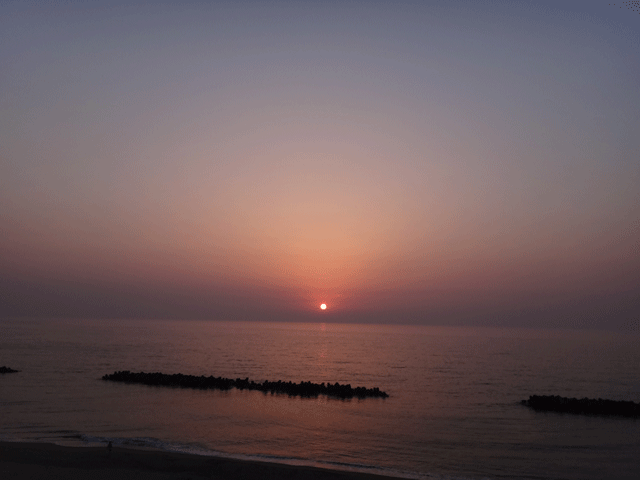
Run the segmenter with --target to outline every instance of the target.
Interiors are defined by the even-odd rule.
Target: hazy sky
[[[597,327],[638,330],[640,314],[640,9],[631,2],[588,1],[216,1],[22,1],[0,3],[0,316],[144,317],[340,321],[438,324]]]

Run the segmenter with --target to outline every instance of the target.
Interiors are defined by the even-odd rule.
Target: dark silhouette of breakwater
[[[18,373],[19,371],[5,366],[1,366],[3,367],[0,367],[0,374],[11,373]]]
[[[266,380],[260,384],[248,379],[235,379],[209,376],[210,377],[178,374],[148,373],[143,372],[135,373],[128,371],[119,371],[102,376],[103,380],[150,385],[200,389],[209,389],[228,390],[232,388],[254,390],[265,392],[287,394],[291,396],[318,397],[316,396],[323,395],[345,399],[354,397],[361,398],[372,397],[385,398],[389,395],[377,387],[373,388],[357,387],[353,388],[350,384],[342,385],[338,383],[332,384],[305,382],[298,383]]]
[[[565,413],[599,415],[610,415],[630,417],[640,417],[640,403],[636,403],[631,401],[618,401],[603,399],[594,399],[584,398],[580,399],[555,396],[542,396],[534,395],[529,397],[529,400],[522,400],[522,404],[539,411],[551,411]]]

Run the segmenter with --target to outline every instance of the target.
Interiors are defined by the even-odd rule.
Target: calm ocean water
[[[110,440],[117,444],[140,445],[180,451],[365,471],[411,478],[573,479],[636,478],[640,475],[640,420],[534,412],[518,403],[533,393],[640,401],[640,338],[601,332],[395,326],[186,321],[4,320],[0,322],[0,363],[22,371],[0,376],[0,440],[43,441],[67,445],[92,445]],[[379,387],[391,396],[386,399],[301,398],[250,391],[200,391],[103,382],[99,377],[117,370],[146,371],[275,380],[349,383],[353,386]]]

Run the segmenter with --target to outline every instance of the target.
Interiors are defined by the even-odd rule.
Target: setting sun
[[[320,305],[320,307],[322,310],[326,310],[327,307],[326,304],[325,305],[324,303]]]

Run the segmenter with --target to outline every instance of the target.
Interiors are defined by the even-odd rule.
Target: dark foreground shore
[[[243,479],[324,480],[381,480],[391,478],[370,474],[330,470],[318,468],[220,458],[152,450],[143,450],[115,447],[110,451],[106,447],[64,447],[51,444],[0,442],[0,478],[21,480],[58,479],[81,480],[143,479],[156,480]]]

